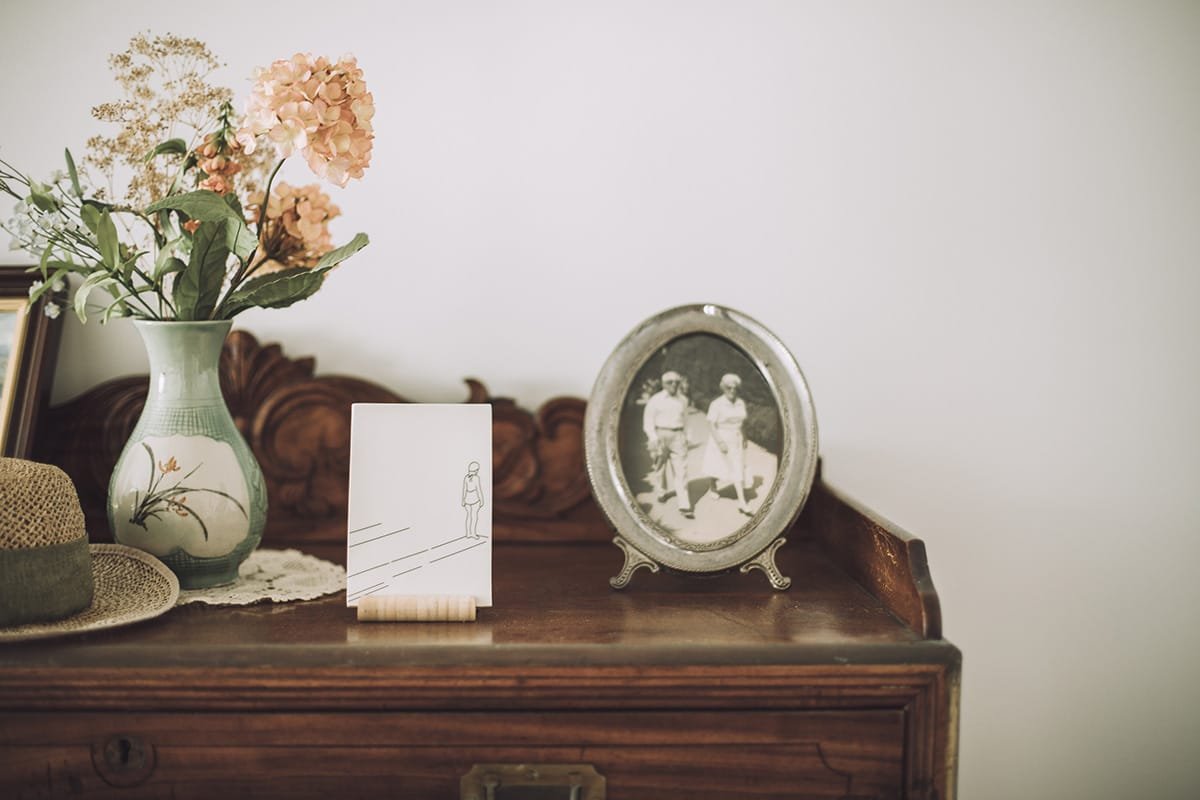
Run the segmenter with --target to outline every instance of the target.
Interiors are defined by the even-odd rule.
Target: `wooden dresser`
[[[777,594],[756,574],[697,579],[640,573],[623,593],[607,586],[623,561],[587,492],[580,447],[583,401],[563,397],[531,415],[471,383],[471,401],[492,401],[495,419],[495,605],[469,624],[356,624],[342,594],[313,602],[232,608],[185,606],[138,626],[71,638],[0,647],[0,797],[230,798],[267,797],[550,799],[949,798],[954,797],[960,653],[941,637],[939,608],[921,544],[818,484],[779,558],[793,588]],[[267,474],[273,516],[263,547],[293,546],[333,560],[343,560],[348,402],[398,398],[380,387],[353,378],[313,377],[311,361],[293,361],[242,333],[227,344],[225,394]],[[99,512],[105,469],[141,405],[137,378],[107,384],[47,416],[38,451],[72,472],[90,515]],[[80,412],[103,407],[107,412],[79,425]]]

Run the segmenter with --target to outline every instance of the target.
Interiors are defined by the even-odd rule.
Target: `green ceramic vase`
[[[237,577],[239,566],[259,544],[266,517],[267,497],[260,467],[228,411],[220,387],[218,365],[223,344],[232,324],[229,320],[192,322],[138,320],[133,323],[143,339],[150,359],[150,386],[145,408],[121,454],[109,484],[108,516],[115,541],[150,552],[176,572],[182,588],[200,588],[232,583]]]

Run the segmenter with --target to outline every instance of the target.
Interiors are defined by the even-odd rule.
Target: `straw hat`
[[[180,592],[177,578],[164,564],[145,552],[117,544],[88,544],[81,507],[74,486],[67,475],[55,466],[11,458],[0,458],[0,642],[80,633],[118,626],[158,616],[174,606]]]

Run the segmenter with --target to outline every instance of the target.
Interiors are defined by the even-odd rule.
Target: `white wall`
[[[609,350],[639,319],[680,302],[717,301],[757,316],[792,346],[817,398],[827,479],[926,540],[950,638],[965,651],[960,790],[964,798],[1191,798],[1200,794],[1197,566],[1200,534],[1200,324],[1200,5],[1193,2],[968,3],[604,2],[229,3],[6,3],[0,15],[1,156],[45,174],[94,130],[87,108],[113,93],[103,59],[140,29],[200,36],[228,61],[225,77],[244,96],[251,67],[299,50],[358,55],[378,104],[376,158],[365,180],[337,193],[339,240],[364,229],[373,242],[313,299],[289,310],[246,313],[240,324],[331,371],[370,376],[418,400],[456,400],[468,374],[529,405],[559,393],[585,395]],[[69,322],[54,395],[63,400],[104,379],[145,369],[141,345],[125,324],[84,329]]]

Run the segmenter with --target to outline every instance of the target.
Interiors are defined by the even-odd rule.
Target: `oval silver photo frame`
[[[594,497],[618,535],[612,540],[625,554],[624,568],[609,581],[614,588],[625,588],[638,568],[696,574],[761,570],[775,589],[787,589],[791,582],[776,567],[775,555],[808,498],[817,467],[818,443],[815,411],[809,387],[794,357],[777,337],[757,321],[735,310],[705,303],[672,308],[641,323],[621,341],[598,374],[584,418],[585,462]]]

